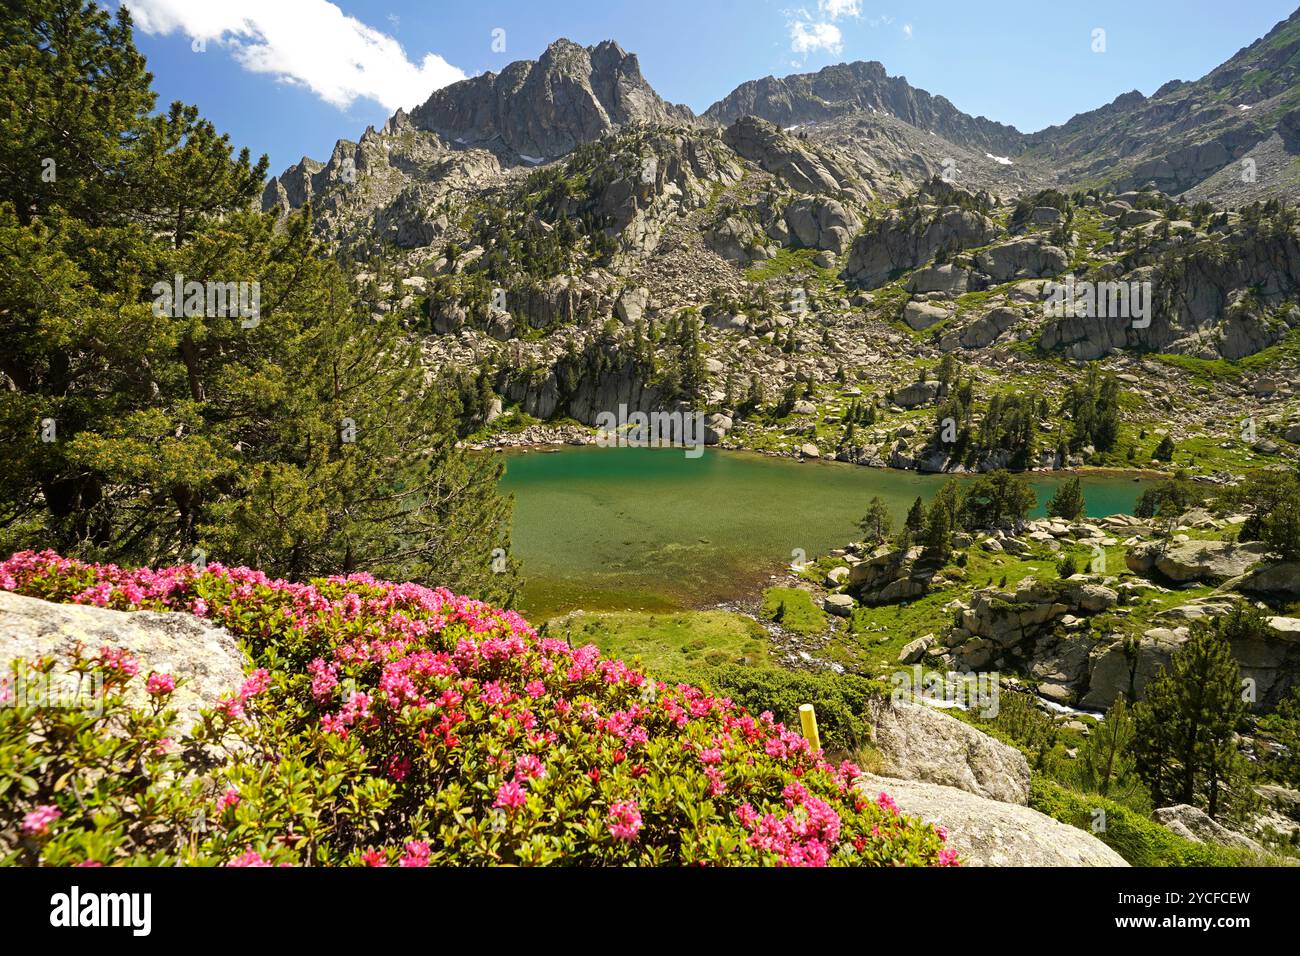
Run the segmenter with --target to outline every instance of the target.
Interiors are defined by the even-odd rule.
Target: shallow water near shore
[[[797,461],[744,452],[710,450],[691,460],[679,449],[567,447],[506,453],[507,472],[501,490],[515,496],[513,553],[522,563],[526,581],[519,609],[538,621],[576,608],[661,611],[707,606],[754,595],[769,577],[802,555],[811,560],[852,540],[873,495],[884,499],[899,524],[915,497],[931,498],[948,477],[822,461]],[[1126,475],[1085,475],[1082,479],[1089,517],[1131,512],[1145,483]],[[1047,501],[1066,475],[1031,479],[1039,503],[1034,515],[1044,515]]]

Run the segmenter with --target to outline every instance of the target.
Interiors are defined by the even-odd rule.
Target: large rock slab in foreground
[[[199,709],[214,707],[223,695],[235,691],[243,681],[247,660],[231,634],[190,614],[178,612],[124,612],[83,605],[57,604],[0,590],[0,668],[12,685],[15,659],[31,661],[50,655],[62,657],[80,644],[92,655],[105,645],[126,650],[137,660],[141,678],[154,671],[171,674],[179,684],[169,703],[177,710],[181,728],[188,729],[199,717]],[[131,704],[144,705],[146,696],[144,679],[132,680],[127,699]]]
[[[903,780],[867,774],[856,784],[873,799],[883,790],[894,799],[902,813],[945,827],[948,832],[948,845],[959,853],[964,863],[970,866],[1014,866],[1037,867],[1066,866],[1125,867],[1129,864],[1117,853],[1089,833],[1055,820],[1026,806],[990,800],[958,789],[920,781]]]
[[[1023,753],[925,704],[883,702],[872,713],[873,734],[872,741],[879,754],[878,771],[888,776],[928,782],[962,790],[989,800],[1025,805],[1029,799],[1030,770]]]

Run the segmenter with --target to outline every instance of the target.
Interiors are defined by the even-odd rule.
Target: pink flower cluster
[[[874,804],[852,788],[861,771],[849,762],[832,767],[799,735],[765,713],[757,716],[695,687],[656,682],[620,661],[603,659],[595,645],[578,648],[538,635],[520,616],[441,589],[383,582],[363,573],[294,583],[269,579],[263,572],[211,564],[201,573],[188,566],[156,571],[81,564],[48,552],[25,552],[0,563],[0,587],[57,600],[119,608],[166,609],[204,615],[253,645],[281,640],[289,630],[309,661],[301,672],[256,670],[217,707],[229,720],[240,720],[255,697],[292,698],[293,709],[329,735],[358,738],[373,772],[386,778],[399,793],[465,767],[486,784],[493,812],[531,827],[544,826],[557,776],[578,775],[590,806],[602,814],[611,839],[601,852],[633,855],[648,839],[642,814],[651,816],[654,833],[672,832],[674,808],[648,802],[645,777],[666,772],[650,742],[672,737],[686,772],[698,774],[700,798],[720,801],[753,856],[795,866],[819,866],[873,850],[887,860],[882,848],[908,825],[885,793]],[[402,846],[361,851],[351,858],[369,865],[427,866],[433,852],[425,840],[411,839]],[[105,669],[134,675],[136,665],[123,651],[101,650]],[[154,673],[147,680],[149,694],[165,697],[176,689],[172,675]],[[28,814],[34,832],[44,832],[59,812],[51,806]],[[270,866],[264,854],[247,847],[229,866]],[[218,800],[219,813],[240,804],[233,787]],[[938,861],[950,866],[957,854],[943,849]]]
[[[243,853],[226,863],[226,867],[237,868],[266,868],[290,865],[285,863],[277,864],[267,859],[260,852],[248,847]]]
[[[107,671],[118,675],[124,678],[134,677],[138,672],[138,663],[125,649],[102,646],[99,653],[99,660],[102,667]]]
[[[246,706],[251,699],[266,692],[270,685],[270,676],[268,671],[262,667],[252,673],[249,678],[244,681],[239,690],[234,696],[226,696],[217,704],[217,710],[228,719],[233,721],[243,719],[246,714]]]
[[[48,834],[50,825],[61,816],[61,812],[54,805],[41,805],[24,815],[21,827],[23,833],[30,836],[44,836]]]
[[[643,825],[637,802],[633,800],[615,802],[610,809],[607,820],[608,830],[615,839],[630,842],[635,841]]]
[[[175,691],[176,685],[174,677],[168,674],[151,673],[147,681],[147,690],[149,694],[160,697],[169,695]]]

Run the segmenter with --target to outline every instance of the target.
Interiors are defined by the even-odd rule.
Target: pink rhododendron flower
[[[233,868],[255,868],[272,867],[274,864],[263,858],[260,853],[250,848],[248,848],[244,853],[226,863],[225,866]]]
[[[30,836],[43,836],[48,834],[50,825],[63,814],[54,805],[39,805],[24,816],[21,826],[22,832]]]
[[[240,698],[246,701],[265,692],[270,687],[270,674],[265,668],[258,668],[242,683],[239,694]]]
[[[410,841],[405,846],[405,852],[399,862],[399,867],[425,867],[429,866],[430,850],[428,843],[421,841]]]
[[[540,759],[536,755],[528,754],[519,757],[515,764],[515,773],[518,778],[523,780],[545,777],[545,769]]]
[[[654,794],[677,775],[693,780],[699,797],[716,801],[716,823],[728,837],[700,858],[700,862],[800,866],[901,862],[959,865],[956,853],[943,847],[948,832],[902,816],[886,793],[873,798],[857,786],[862,771],[847,761],[834,766],[768,712],[754,717],[729,700],[688,685],[654,681],[622,661],[603,659],[594,644],[573,651],[564,641],[539,636],[520,616],[447,591],[351,573],[301,582],[275,581],[262,572],[212,563],[202,572],[188,565],[155,570],[84,564],[49,552],[24,552],[0,562],[0,587],[53,601],[198,614],[228,629],[257,652],[286,635],[306,657],[269,655],[277,670],[256,669],[216,709],[231,721],[244,719],[251,701],[276,687],[274,706],[351,742],[341,751],[366,781],[404,781],[379,817],[385,833],[406,822],[426,795],[411,782],[462,780],[469,786],[496,785],[492,806],[497,817],[526,806],[530,790],[546,791],[547,757],[553,752],[566,775],[585,773],[589,781],[564,790],[573,795],[572,820],[542,814],[535,823],[539,835],[556,832],[595,811],[605,815],[607,831],[630,863],[686,845],[695,826],[679,806],[656,806],[653,831],[646,829],[632,785]],[[425,867],[432,859],[430,844],[412,839],[403,849],[351,851],[373,836],[352,829],[345,844],[307,848],[287,829],[273,837],[275,857],[309,863],[322,847],[338,862]],[[136,677],[137,665],[124,651],[104,648],[96,663],[120,685]],[[453,826],[446,842],[448,862],[490,862]],[[231,788],[215,800],[221,812],[249,802],[249,818],[274,810]],[[526,829],[512,826],[494,846],[492,862],[512,861]],[[588,847],[578,838],[570,853],[580,863],[607,859],[610,840]],[[154,674],[140,681],[155,698],[174,692],[172,675]],[[247,847],[228,866],[272,866],[265,854]],[[23,830],[47,833],[59,810],[46,820],[29,813]],[[282,756],[255,747],[249,753],[254,769]],[[629,796],[609,806],[610,787]]]
[[[308,664],[308,672],[312,676],[311,693],[314,699],[319,703],[329,699],[338,683],[337,675],[338,671],[337,665],[329,663],[319,657]]]
[[[113,648],[106,645],[100,649],[100,659],[103,667],[107,670],[115,672],[123,677],[134,677],[138,671],[138,664],[125,649]]]
[[[152,673],[147,680],[147,689],[148,693],[154,696],[164,696],[169,695],[175,691],[176,683],[174,678],[171,674]]]
[[[642,820],[636,800],[615,802],[611,807],[607,819],[608,830],[615,839],[627,842],[635,841],[642,827]]]
[[[708,791],[710,796],[719,796],[725,792],[726,788],[722,772],[715,767],[710,767],[706,769],[705,774],[709,781]]]
[[[513,809],[524,806],[526,800],[526,793],[518,783],[512,780],[504,783],[498,788],[493,806],[508,809]]]

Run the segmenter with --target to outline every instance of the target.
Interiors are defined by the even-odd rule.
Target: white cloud
[[[820,51],[838,56],[843,50],[843,34],[835,22],[844,18],[861,19],[861,0],[817,0],[817,14],[812,14],[805,8],[785,12],[792,51],[804,55]]]
[[[808,22],[799,20],[789,22],[789,29],[792,51],[803,55],[820,50],[836,55],[841,54],[843,47],[842,34],[839,28],[828,22]]]
[[[422,103],[432,91],[467,77],[465,73],[438,55],[428,52],[418,64],[411,62],[397,40],[345,14],[337,5],[326,0],[121,0],[139,29],[147,33],[165,35],[180,31],[192,39],[225,45],[245,69],[309,89],[326,102],[343,109],[359,98],[372,99],[389,109],[410,108]]]
[[[861,0],[818,0],[818,8],[821,14],[832,21],[837,20],[845,16],[856,18],[861,17]]]
[[[906,39],[910,40],[913,36],[913,28],[911,23],[905,23],[902,28],[902,31]]]

